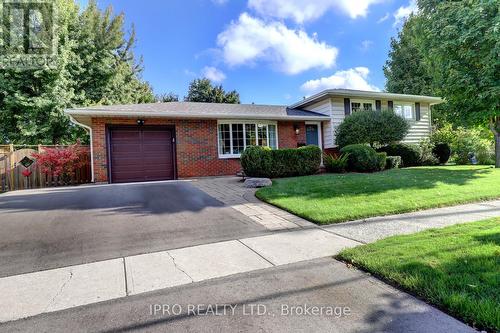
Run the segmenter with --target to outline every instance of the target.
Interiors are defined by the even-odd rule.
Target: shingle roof
[[[154,103],[144,104],[122,105],[98,106],[91,107],[70,109],[66,110],[69,115],[80,116],[90,116],[94,117],[103,116],[140,116],[161,117],[184,118],[198,118],[227,119],[232,118],[265,119],[273,120],[286,119],[306,120],[315,119],[329,119],[329,117],[320,113],[299,109],[291,109],[286,106],[270,105],[239,104],[206,103],[184,102],[169,102],[165,103]]]

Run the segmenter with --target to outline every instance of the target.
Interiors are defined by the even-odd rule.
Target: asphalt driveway
[[[227,206],[185,181],[168,182],[106,185],[14,192],[0,195],[0,277],[138,254],[171,249],[268,233],[266,229],[239,212]]]

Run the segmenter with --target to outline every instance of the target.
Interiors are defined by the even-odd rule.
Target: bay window
[[[394,112],[398,115],[402,117],[407,120],[411,120],[415,119],[414,112],[414,105],[413,103],[401,102],[394,102]]]
[[[243,121],[220,121],[218,124],[218,149],[219,157],[224,158],[235,158],[239,157],[246,147],[252,145],[269,147],[273,149],[277,149],[277,124],[273,122]]]

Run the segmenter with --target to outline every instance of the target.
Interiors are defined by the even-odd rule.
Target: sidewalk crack
[[[194,280],[188,273],[178,266],[176,262],[174,257],[167,251],[166,252],[167,254],[171,259],[173,263],[175,268],[185,274],[191,281],[192,282],[194,282]]]
[[[46,312],[55,301],[58,296],[61,295],[62,292],[66,286],[70,281],[73,277],[73,273],[74,272],[70,271],[70,275],[68,279],[62,284],[58,292],[52,298],[44,309],[42,313]]]

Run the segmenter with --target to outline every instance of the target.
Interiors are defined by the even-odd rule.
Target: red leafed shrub
[[[66,181],[70,179],[78,169],[89,163],[88,158],[88,150],[78,144],[77,144],[66,147],[46,148],[43,152],[34,154],[33,155],[40,167],[42,172],[46,174],[50,174],[56,177],[59,177]]]
[[[22,175],[25,177],[27,177],[31,176],[32,173],[33,172],[28,169],[26,169],[22,171]]]

